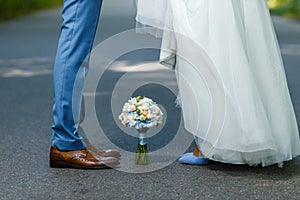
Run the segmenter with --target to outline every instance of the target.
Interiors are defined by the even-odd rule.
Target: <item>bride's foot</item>
[[[197,144],[196,146],[193,153],[194,156],[203,157],[204,156],[198,146]]]
[[[179,162],[184,164],[197,165],[203,165],[208,164],[209,160],[204,157],[202,153],[198,147],[197,145],[193,153],[188,153],[184,154],[179,158]]]

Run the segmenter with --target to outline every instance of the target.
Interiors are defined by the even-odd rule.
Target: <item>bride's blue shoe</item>
[[[179,159],[179,162],[184,164],[197,165],[204,165],[208,164],[209,160],[202,156],[194,156],[194,154],[192,153],[185,153],[187,154],[183,154]]]

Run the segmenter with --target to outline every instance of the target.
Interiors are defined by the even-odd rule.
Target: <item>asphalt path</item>
[[[61,8],[53,8],[6,22],[0,23],[0,125],[1,129],[0,150],[0,199],[145,199],[296,199],[300,199],[300,157],[286,163],[282,169],[274,165],[266,168],[214,163],[202,167],[181,165],[176,161],[164,166],[164,157],[160,158],[161,166],[135,168],[130,157],[123,156],[120,168],[112,170],[100,170],[50,169],[48,155],[51,142],[51,129],[52,119],[51,112],[53,100],[53,64],[61,20]],[[88,133],[89,138],[95,145],[107,148],[112,146],[126,152],[134,152],[136,141],[131,132],[124,134],[126,130],[113,120],[117,111],[113,112],[111,106],[112,97],[118,97],[119,93],[112,94],[124,74],[129,75],[119,87],[120,92],[130,87],[141,78],[149,83],[135,90],[133,94],[145,94],[154,98],[158,98],[158,102],[162,104],[168,114],[166,126],[157,135],[153,135],[149,140],[149,149],[154,152],[170,144],[178,131],[181,118],[180,109],[176,108],[173,103],[176,95],[172,91],[176,91],[176,80],[173,72],[160,67],[157,63],[159,53],[157,49],[145,49],[125,53],[113,62],[103,73],[94,93],[85,92],[86,97],[96,97],[96,114],[100,124],[102,133],[95,131]],[[290,90],[295,110],[300,123],[300,23],[273,16],[273,19],[283,56]],[[111,0],[104,2],[100,23],[95,41],[95,47],[101,47],[102,42],[112,40],[111,45],[107,47],[107,52],[114,52],[118,46],[110,37],[135,27],[134,14],[134,8],[131,0],[121,1]],[[150,81],[154,76],[156,81],[164,83],[164,88]],[[172,155],[172,149],[165,149],[161,155]],[[149,43],[155,45],[159,44],[157,39],[151,38]],[[186,138],[191,139],[187,132],[182,131]],[[188,145],[184,150],[191,150],[193,145]],[[138,40],[143,40],[143,36],[136,36]],[[103,132],[107,138],[102,140]],[[138,68],[145,63],[149,65]]]

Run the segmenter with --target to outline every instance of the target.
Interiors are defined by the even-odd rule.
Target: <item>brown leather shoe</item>
[[[112,168],[119,164],[119,160],[117,158],[107,157],[104,158],[102,157],[99,158],[92,153],[88,150],[86,149],[82,150],[70,151],[61,151],[54,147],[51,147],[50,152],[50,167],[55,168],[69,168],[90,169],[105,169]]]
[[[112,149],[106,150],[101,149],[97,148],[93,145],[92,145],[88,139],[84,139],[84,141],[88,150],[89,150],[97,156],[102,157],[111,157],[120,158],[121,156],[119,151],[117,150]]]

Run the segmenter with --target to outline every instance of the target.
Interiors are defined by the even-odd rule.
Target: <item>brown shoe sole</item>
[[[51,162],[50,160],[50,168],[66,168],[83,169],[112,169],[118,165],[118,163],[109,166],[105,165],[91,167],[78,165],[68,163],[64,162]]]

